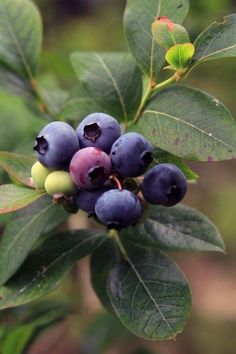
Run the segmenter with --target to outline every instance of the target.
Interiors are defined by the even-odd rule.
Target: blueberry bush
[[[0,166],[8,173],[10,183],[0,186],[0,214],[12,213],[0,243],[0,309],[5,309],[26,304],[44,296],[58,287],[64,277],[81,258],[91,254],[90,268],[92,285],[105,308],[120,320],[127,329],[139,337],[151,340],[173,339],[182,331],[190,315],[191,305],[191,290],[185,276],[166,252],[171,251],[225,251],[222,239],[217,229],[208,218],[195,209],[178,203],[184,198],[188,183],[196,182],[199,176],[187,166],[185,160],[206,162],[236,159],[236,122],[227,108],[216,98],[201,90],[182,85],[182,81],[199,65],[207,61],[236,56],[236,14],[230,15],[212,24],[192,42],[186,29],[181,25],[189,9],[189,0],[127,0],[124,16],[124,28],[130,52],[118,53],[74,52],[70,58],[78,83],[76,98],[63,91],[46,91],[38,82],[38,67],[42,43],[42,23],[38,10],[30,0],[0,0],[0,89],[21,96],[28,108],[45,118],[45,125],[32,142],[33,156],[4,151],[0,151]],[[81,209],[97,221],[97,229],[69,230],[66,220]],[[63,232],[57,227],[64,223]]]

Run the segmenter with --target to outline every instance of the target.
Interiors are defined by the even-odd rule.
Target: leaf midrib
[[[8,18],[8,15],[4,3],[2,6],[2,12],[4,16],[7,27],[10,34],[15,45],[19,55],[24,65],[29,78],[31,81],[33,78],[33,74],[31,70],[30,66],[28,63],[27,58],[25,54],[21,44],[19,40],[18,39],[17,35]]]
[[[3,264],[4,259],[7,255],[9,251],[18,240],[20,236],[24,233],[24,231],[32,225],[37,218],[38,218],[49,209],[53,206],[54,206],[53,204],[49,204],[46,208],[43,209],[30,220],[30,222],[25,225],[15,237],[13,240],[1,255],[0,266],[1,267],[2,262]],[[3,236],[4,238],[4,235]]]
[[[127,113],[123,97],[116,81],[116,80],[111,71],[106,64],[102,57],[96,53],[94,53],[95,56],[100,63],[103,68],[106,72],[108,76],[109,76],[114,87],[121,105],[123,111],[124,117],[127,121]]]
[[[212,248],[223,251],[222,250],[219,246],[212,243],[209,242],[211,241],[206,241],[197,237],[194,236],[188,233],[176,230],[173,228],[165,224],[163,224],[159,222],[154,218],[152,217],[148,217],[150,218],[146,221],[148,222],[148,220],[152,220],[154,222],[158,225],[169,231],[176,233],[178,237],[178,235],[182,236],[187,237],[193,240],[202,242],[204,244],[208,245]],[[146,229],[146,226],[144,222],[144,226]],[[217,236],[219,236],[219,234],[217,231]],[[200,221],[196,221],[194,222],[198,222]],[[175,249],[178,248],[177,246]],[[169,247],[168,249],[170,249]],[[182,247],[181,249],[183,249]]]
[[[63,258],[67,256],[73,251],[82,245],[86,243],[92,241],[90,240],[95,240],[101,238],[102,235],[99,234],[99,235],[89,237],[70,248],[69,251],[66,251],[61,254],[52,261],[46,268],[46,271],[44,268],[41,272],[37,272],[37,273],[36,277],[35,277],[21,289],[16,293],[14,294],[12,294],[11,299],[12,299],[23,293],[31,284],[40,278],[44,278],[43,277],[51,268],[52,267]],[[9,300],[10,303],[13,300]],[[80,259],[78,256],[78,260]],[[63,272],[64,273],[67,271]]]
[[[169,329],[173,336],[175,333],[173,329],[169,323],[167,319],[161,310],[158,304],[152,295],[139,273],[131,259],[127,254],[126,260],[130,265],[134,273],[138,279],[139,283],[141,284],[148,295],[156,308],[162,319],[166,325]]]
[[[150,110],[146,110],[144,113],[144,115],[149,113],[150,114],[154,114],[159,116],[159,115],[168,117],[175,120],[175,121],[180,122],[184,125],[186,125],[198,131],[202,134],[207,135],[208,139],[212,139],[216,141],[226,147],[234,150],[234,147],[230,145],[229,145],[220,139],[214,136],[213,133],[210,137],[209,133],[190,123],[181,119],[181,118],[175,116],[162,112]]]

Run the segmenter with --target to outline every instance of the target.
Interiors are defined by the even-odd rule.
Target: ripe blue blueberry
[[[113,142],[119,138],[121,134],[120,124],[112,117],[106,114],[102,113],[92,113],[82,120],[82,121],[77,128],[76,132],[78,136],[81,148],[88,147],[97,147],[106,152],[109,153]]]
[[[178,203],[182,200],[186,193],[187,189],[187,182],[185,177],[181,170],[172,164],[164,163],[156,166],[147,172],[141,185],[141,189],[143,196],[148,202],[153,204],[157,204],[169,207],[174,205]]]
[[[79,190],[75,198],[76,204],[78,208],[88,213],[89,215],[90,216],[95,215],[95,205],[98,199],[101,195],[109,190],[114,189],[114,186],[110,183],[106,183],[108,184],[104,184],[101,188],[93,190]]]
[[[72,179],[76,185],[82,189],[95,189],[101,187],[110,175],[112,166],[110,157],[106,153],[101,150],[97,148],[92,147],[88,147],[78,151],[73,157],[71,161],[69,169]]]
[[[135,225],[141,217],[142,211],[142,206],[140,201],[135,194],[127,190],[122,189],[120,190],[115,189],[106,192],[98,199],[95,205],[95,211],[97,216],[109,229],[114,228],[119,229]]]
[[[79,150],[79,143],[78,138],[73,128],[69,124],[62,122],[56,121],[48,124],[41,130],[36,139],[34,149],[37,153],[37,157],[41,164],[48,168],[55,170],[67,170],[71,159],[75,152]]]
[[[112,146],[110,155],[111,157],[112,163],[115,169],[120,175],[128,177],[136,177],[142,175],[145,171],[150,163],[153,161],[152,157],[153,149],[152,145],[141,135],[137,133],[132,132],[121,135],[121,137],[116,140]]]

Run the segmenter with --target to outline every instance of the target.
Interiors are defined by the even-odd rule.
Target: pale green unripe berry
[[[32,166],[31,171],[31,175],[33,182],[34,187],[37,189],[44,189],[45,181],[47,177],[51,172],[50,170],[45,167],[38,161]]]
[[[167,49],[177,44],[189,43],[190,39],[187,30],[181,25],[177,24],[173,22],[167,17],[163,16],[164,17],[157,18],[152,24],[152,33],[154,38],[157,43],[166,49]]]
[[[69,173],[64,171],[54,171],[48,175],[45,181],[45,189],[48,194],[53,196],[58,195],[66,195],[68,196],[76,194],[77,190],[77,188],[74,184]]]

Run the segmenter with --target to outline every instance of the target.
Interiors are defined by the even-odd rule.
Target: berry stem
[[[115,182],[119,190],[122,190],[123,189],[121,183],[117,177],[118,176],[113,175],[109,178]]]
[[[127,260],[129,259],[129,257],[121,241],[117,231],[115,229],[111,229],[113,230],[110,230],[109,234],[109,238],[113,239],[116,243],[123,257]]]
[[[137,124],[141,116],[146,105],[150,98],[153,93],[157,92],[173,83],[177,82],[181,78],[179,74],[176,72],[173,76],[164,81],[159,84],[155,84],[157,85],[153,86],[150,80],[146,91],[144,94],[138,109],[134,118],[133,119],[127,126],[128,127],[132,126],[133,124]]]
[[[31,86],[34,94],[38,101],[38,107],[39,111],[48,116],[52,119],[55,120],[55,118],[49,109],[46,103],[45,102],[43,97],[38,86],[36,79],[32,78],[31,81]]]

